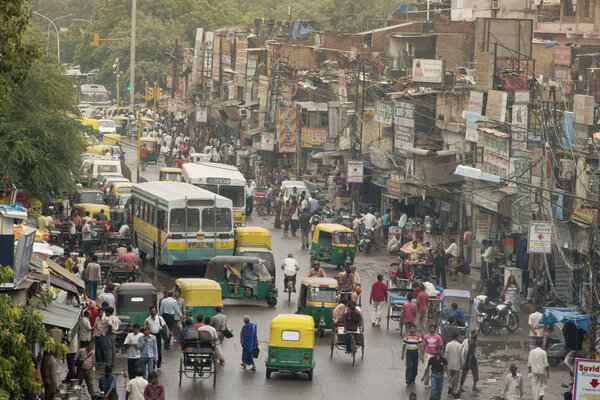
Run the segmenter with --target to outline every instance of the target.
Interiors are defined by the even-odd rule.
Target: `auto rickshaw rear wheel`
[[[312,381],[313,377],[313,370],[311,369],[308,373],[307,371],[307,376],[309,381]]]
[[[277,298],[274,296],[270,296],[266,298],[267,304],[267,305],[271,307],[275,307],[277,303]]]
[[[270,368],[266,368],[266,378],[269,379],[270,379],[271,375],[272,371],[273,372]]]

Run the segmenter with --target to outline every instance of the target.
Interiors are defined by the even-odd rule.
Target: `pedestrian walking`
[[[140,356],[140,352],[138,348],[138,342],[140,338],[144,336],[144,334],[140,332],[140,327],[138,324],[134,324],[132,330],[126,337],[123,344],[127,347],[128,358],[127,363],[128,377],[131,381],[135,376],[135,371],[137,367]]]
[[[504,298],[505,302],[512,304],[518,314],[520,310],[520,290],[519,286],[516,281],[514,275],[510,275],[504,287],[500,296],[502,298]]]
[[[381,219],[382,229],[383,233],[384,243],[388,244],[389,232],[389,228],[391,224],[391,211],[388,207],[383,215]]]
[[[75,358],[75,364],[78,369],[77,373],[79,386],[81,386],[83,381],[85,380],[88,392],[93,399],[95,395],[94,384],[94,373],[93,369],[96,361],[95,359],[94,342],[90,341],[86,347],[79,350]]]
[[[537,306],[535,312],[531,313],[528,318],[528,324],[530,329],[529,334],[529,343],[530,351],[534,349],[542,344],[544,331],[544,326],[538,322],[542,319],[543,311],[543,306]]]
[[[168,336],[169,333],[168,328],[162,316],[158,315],[156,307],[152,306],[149,310],[150,310],[150,316],[145,319],[144,325],[149,328],[149,333],[153,335],[155,338],[157,346],[158,358],[157,367],[160,368],[162,363],[162,352],[161,348],[162,340],[162,336],[161,336],[163,329]]]
[[[104,364],[106,361],[106,355],[107,351],[106,344],[106,336],[108,332],[108,325],[106,319],[104,315],[104,308],[97,309],[98,315],[94,324],[94,337],[95,349],[96,361],[101,364]]]
[[[460,379],[460,374],[462,369],[461,358],[461,344],[458,342],[459,334],[455,333],[453,336],[451,341],[446,345],[445,354],[448,363],[449,377],[449,385],[448,394],[452,395],[456,398],[460,397],[459,387]]]
[[[290,226],[292,210],[290,202],[290,200],[288,199],[282,209],[282,217],[284,225],[284,229],[283,233],[287,236]]]
[[[253,207],[254,187],[250,184],[252,184],[251,180],[247,180],[247,186],[244,188],[245,192],[246,200],[246,215],[247,217],[251,217],[253,209]]]
[[[466,259],[469,265],[473,264],[472,263],[472,257],[473,237],[473,233],[470,227],[469,228],[468,226],[463,235],[463,242],[464,249],[463,251]]]
[[[309,238],[309,234],[311,226],[310,222],[311,220],[311,216],[306,208],[302,210],[302,211],[299,217],[299,226],[301,231],[302,243],[301,249],[309,249],[310,245]]]
[[[74,362],[76,354],[79,349],[79,336],[78,331],[72,339],[69,334],[67,341],[68,348],[68,352],[66,356],[66,362],[68,371],[66,376],[63,382],[70,382],[71,379],[76,379],[77,375]]]
[[[469,339],[463,341],[461,345],[461,361],[463,369],[462,370],[460,381],[459,393],[463,392],[463,385],[470,370],[472,374],[473,380],[472,392],[480,392],[476,385],[478,381],[478,364],[476,354],[478,331],[472,331]]]
[[[522,400],[524,395],[522,375],[517,372],[517,367],[515,364],[511,364],[509,368],[510,371],[505,377],[502,393],[503,398],[507,400]]]
[[[388,299],[388,293],[386,285],[383,282],[383,275],[378,273],[377,277],[377,281],[372,285],[370,297],[369,302],[372,306],[372,326],[380,327],[382,316],[384,303],[386,303]]]
[[[55,354],[45,351],[42,358],[41,367],[41,371],[42,379],[44,390],[44,400],[52,400],[55,395],[59,393],[60,377],[59,370],[59,366],[58,359]]]
[[[92,326],[90,320],[92,313],[87,309],[83,311],[83,316],[80,318],[78,332],[79,348],[83,348],[87,346],[87,344],[91,341],[92,337]]]
[[[289,213],[290,211],[290,225],[291,233],[293,237],[296,237],[296,233],[298,228],[298,204],[295,200],[291,202]]]
[[[170,348],[170,344],[172,335],[170,334],[173,330],[175,322],[175,315],[178,315],[181,319],[182,315],[178,302],[173,298],[173,294],[172,290],[167,292],[167,297],[162,300],[160,304],[160,313],[164,320],[168,328],[168,333],[165,339],[164,348],[166,350]]]
[[[181,315],[176,313],[175,316],[175,322],[173,332],[173,336],[177,338],[179,334],[183,328],[183,321],[186,314],[186,305],[185,298],[181,297],[181,293],[178,289],[174,293],[174,298],[178,305]]]
[[[407,295],[407,301],[401,306],[403,320],[402,320],[404,331],[408,332],[411,325],[415,324],[415,321],[417,306],[413,301],[413,293],[409,292]]]
[[[103,399],[110,400],[118,400],[118,397],[116,383],[116,376],[112,374],[112,369],[110,365],[105,366],[104,375],[99,378],[99,390],[104,393]]]
[[[446,269],[448,262],[448,256],[443,248],[443,244],[441,242],[437,244],[437,247],[433,254],[433,265],[436,278],[438,282],[442,287],[447,288],[446,273]]]
[[[90,249],[92,237],[92,232],[91,234],[92,229],[89,224],[90,218],[89,220],[88,212],[86,212],[86,218],[82,218],[81,239],[81,250],[84,254],[88,254]]]
[[[219,341],[222,345],[224,338],[224,331],[228,329],[227,326],[227,319],[226,315],[222,313],[222,307],[218,305],[215,309],[215,314],[210,320],[210,325],[216,330]]]
[[[274,209],[275,213],[274,226],[275,229],[280,229],[281,227],[281,221],[283,205],[284,205],[283,199],[284,197],[282,192],[275,200],[274,203]]]
[[[258,345],[257,338],[257,325],[250,322],[250,317],[246,315],[243,317],[244,325],[241,330],[240,335],[240,340],[242,348],[242,361],[241,365],[244,369],[248,366],[251,366],[250,370],[255,372],[256,368],[253,359]]]
[[[104,290],[104,293],[101,295],[99,300],[102,302],[106,302],[111,307],[116,310],[116,301],[115,297],[113,293],[114,289],[113,289],[112,285],[107,285]]]
[[[148,383],[143,376],[143,371],[141,368],[137,368],[135,372],[136,377],[128,382],[126,386],[126,400],[144,400],[144,393]]]
[[[113,307],[108,307],[106,311],[106,320],[108,329],[105,340],[106,346],[106,358],[105,363],[110,366],[114,368],[116,357],[116,332],[118,331],[120,324],[120,319],[114,315],[114,311]]]
[[[143,336],[138,337],[137,346],[140,355],[139,359],[138,366],[142,368],[142,373],[144,378],[148,377],[151,372],[153,372],[156,366],[160,367],[160,360],[159,356],[160,352],[160,345],[158,345],[157,337],[150,333],[150,329],[146,326],[141,329]]]
[[[443,346],[437,346],[435,356],[430,357],[424,374],[421,380],[424,381],[428,375],[429,371],[431,371],[431,381],[430,400],[440,400],[442,399],[444,371],[450,379],[450,374],[448,368],[448,362],[443,356]]]
[[[422,341],[421,337],[417,332],[415,323],[411,323],[409,327],[408,332],[404,337],[403,343],[402,356],[401,358],[403,361],[406,355],[406,370],[405,375],[406,385],[414,384],[418,374],[419,351]]]
[[[150,381],[146,387],[144,391],[144,400],[165,400],[165,393],[164,386],[159,383],[157,371],[153,371],[150,375]]]
[[[88,263],[83,273],[84,278],[87,282],[88,295],[91,300],[96,300],[98,283],[101,281],[101,269],[98,263],[98,258],[95,254],[91,256],[92,262]]]
[[[532,383],[533,393],[533,400],[540,400],[544,398],[545,392],[547,385],[547,380],[550,376],[549,366],[546,351],[542,349],[542,345],[540,342],[536,348],[530,351],[528,361],[528,369]]]
[[[420,358],[422,363],[426,362],[425,361],[425,357],[426,355],[428,359],[436,355],[436,347],[441,347],[443,350],[443,344],[441,336],[436,333],[436,325],[432,323],[429,327],[429,332],[425,335],[423,337],[422,343],[420,351]],[[425,385],[429,385],[429,377],[426,373]]]
[[[419,283],[418,287],[420,290],[416,297],[416,315],[415,322],[419,330],[423,335],[426,331],[427,321],[427,315],[429,299],[429,296],[425,290],[423,283]]]

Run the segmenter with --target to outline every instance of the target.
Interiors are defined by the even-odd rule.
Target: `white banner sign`
[[[575,377],[573,387],[573,400],[584,400],[588,399],[590,400],[600,398],[600,360],[580,359],[575,359]]]
[[[348,161],[346,179],[347,183],[363,183],[363,161]]]
[[[199,123],[206,123],[207,121],[207,108],[205,107],[198,107],[196,110],[196,122]]]
[[[551,222],[543,221],[529,221],[528,248],[528,253],[551,253],[552,232],[551,227]]]
[[[444,75],[443,62],[442,60],[426,59],[413,59],[412,78],[413,82],[441,83]]]

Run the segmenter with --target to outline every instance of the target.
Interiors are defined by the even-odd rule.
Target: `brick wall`
[[[532,57],[535,61],[535,75],[537,76],[542,75],[550,77],[554,77],[554,56],[555,46],[547,48],[544,44],[534,43],[532,46]]]
[[[302,68],[310,68],[315,69],[319,67],[318,57],[313,48],[296,46],[278,43],[273,45],[273,60],[283,57],[290,64]]]
[[[436,58],[444,60],[446,63],[446,69],[450,69],[459,66],[465,66],[467,62],[471,62],[473,59],[472,53],[473,45],[472,36],[470,36],[464,35],[440,36],[437,37],[436,48]]]
[[[362,37],[354,34],[338,32],[331,32],[327,31],[321,33],[321,47],[325,48],[343,50],[350,51],[353,46],[359,46],[362,42]]]

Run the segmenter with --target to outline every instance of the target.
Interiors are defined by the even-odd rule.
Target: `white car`
[[[294,188],[296,188],[295,196],[297,200],[302,192],[306,192],[306,198],[309,199],[311,198],[311,194],[305,183],[301,181],[293,181],[283,181],[280,188],[281,192],[284,196],[284,203],[290,198],[290,196],[294,195]]]
[[[98,121],[99,131],[102,135],[105,134],[115,134],[116,132],[116,125],[114,120],[108,119],[101,119]]]

